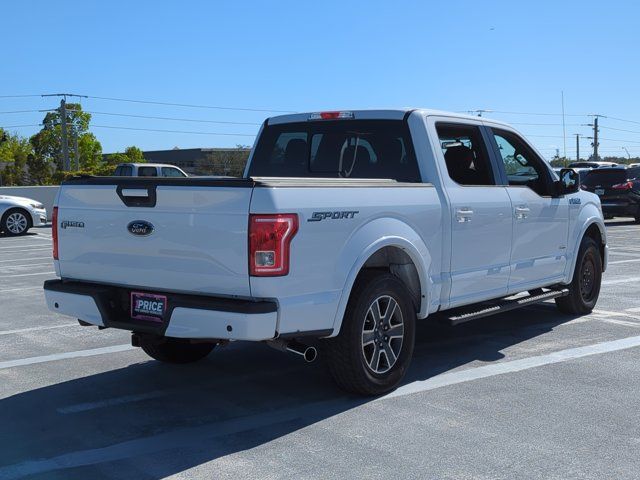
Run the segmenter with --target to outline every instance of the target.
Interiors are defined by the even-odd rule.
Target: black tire
[[[139,340],[139,344],[143,351],[156,360],[167,363],[178,364],[183,364],[196,362],[203,359],[209,355],[215,346],[215,343],[191,343],[187,340],[168,338],[161,338],[146,336],[140,336]]]
[[[602,267],[602,259],[600,255],[599,246],[595,240],[589,237],[584,237],[580,246],[572,281],[569,285],[569,295],[555,299],[557,307],[564,313],[575,315],[581,315],[590,313],[596,305],[601,287]]]
[[[415,339],[416,310],[406,287],[400,280],[389,273],[365,272],[356,281],[349,300],[339,335],[325,341],[325,352],[330,373],[340,388],[348,392],[364,395],[381,395],[396,388],[406,374],[412,358]],[[372,309],[375,304],[381,313],[376,319]],[[403,337],[392,337],[392,332]],[[395,312],[388,311],[395,305]],[[390,361],[395,354],[395,360]],[[376,372],[371,365],[375,365]]]
[[[8,236],[17,236],[26,234],[32,226],[32,221],[31,216],[28,211],[20,208],[12,208],[4,213],[0,222],[0,231],[2,231]]]
[[[639,215],[635,217],[635,222],[636,224],[640,224],[640,215]]]

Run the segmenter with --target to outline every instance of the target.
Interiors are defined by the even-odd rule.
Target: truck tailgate
[[[203,179],[138,179],[90,178],[69,181],[61,187],[58,199],[59,272],[62,278],[137,287],[142,289],[211,294],[250,296],[247,255],[248,243],[247,238],[248,216],[253,184],[251,180],[221,179],[207,181]]]

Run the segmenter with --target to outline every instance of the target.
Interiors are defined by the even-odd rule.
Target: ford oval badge
[[[142,220],[137,220],[129,223],[127,228],[132,235],[141,236],[148,236],[152,234],[154,230],[154,226],[149,222]]]

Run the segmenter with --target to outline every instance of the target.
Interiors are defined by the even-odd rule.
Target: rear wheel
[[[162,337],[139,336],[139,345],[145,353],[154,359],[166,363],[181,364],[192,363],[203,359],[208,356],[215,347],[215,343],[191,343],[187,340]]]
[[[357,280],[350,298],[339,335],[326,341],[327,360],[330,373],[340,388],[349,392],[365,395],[379,395],[394,389],[402,380],[409,366],[414,349],[416,312],[411,298],[402,282],[390,273],[366,273]]]
[[[16,208],[7,211],[3,216],[0,222],[0,230],[5,232],[6,235],[10,236],[25,235],[31,226],[30,216],[24,209]]]
[[[589,237],[584,237],[579,250],[572,282],[569,285],[569,293],[567,296],[556,298],[556,303],[558,307],[562,312],[570,314],[578,315],[590,313],[595,306],[600,292],[602,272],[602,260],[600,255],[599,246],[595,240]]]

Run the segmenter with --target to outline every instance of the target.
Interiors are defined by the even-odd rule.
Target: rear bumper
[[[97,326],[110,327],[177,338],[245,340],[256,341],[271,339],[276,336],[278,310],[276,302],[261,300],[253,301],[204,296],[157,292],[166,295],[168,300],[168,309],[161,323],[130,319],[129,312],[129,297],[130,287],[118,287],[84,282],[57,280],[49,280],[44,283],[45,296],[48,307],[51,311],[76,318]]]
[[[620,204],[612,203],[602,203],[602,213],[606,215],[612,215],[622,217],[627,217],[625,216],[633,217],[637,216],[640,212],[640,205],[633,203]]]

